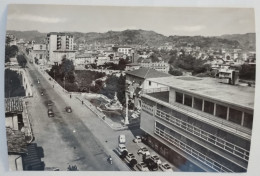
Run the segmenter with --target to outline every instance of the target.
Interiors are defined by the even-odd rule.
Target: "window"
[[[176,102],[181,103],[182,105],[183,101],[183,94],[178,92],[176,92]]]
[[[214,112],[214,103],[208,101],[204,101],[204,112],[206,112],[210,114],[213,114]]]
[[[230,108],[229,113],[229,121],[239,124],[241,124],[242,116],[242,112],[234,109]]]
[[[244,113],[244,121],[243,126],[244,126],[248,128],[252,129],[253,117],[253,115],[248,113]]]
[[[193,107],[198,110],[202,110],[202,99],[196,98],[194,96],[194,102]]]
[[[184,105],[190,106],[191,108],[192,104],[192,97],[188,95],[185,95],[184,101]]]
[[[216,116],[222,118],[222,119],[226,119],[227,115],[227,107],[220,105],[216,104]]]

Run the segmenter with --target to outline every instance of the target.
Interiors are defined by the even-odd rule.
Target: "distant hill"
[[[78,43],[83,43],[84,41],[88,44],[98,42],[104,44],[104,43],[108,44],[129,45],[140,45],[155,46],[157,47],[165,43],[169,43],[178,47],[187,46],[188,44],[194,46],[198,46],[202,48],[240,48],[250,50],[255,50],[255,34],[253,33],[243,34],[223,35],[219,37],[190,36],[170,36],[168,37],[153,31],[139,30],[125,30],[123,31],[110,31],[103,33],[89,32],[91,33],[71,32],[74,36],[75,42]],[[15,35],[18,39],[22,38],[26,40],[34,40],[37,42],[43,41],[46,37],[47,33],[41,33],[37,31],[7,31],[7,32]]]
[[[101,43],[107,43],[123,45],[148,45],[152,46],[164,43],[167,38],[167,37],[157,33],[153,31],[137,30],[126,30],[124,31],[109,31],[105,33],[93,33],[95,32],[89,33],[84,33],[86,34],[80,33],[74,33],[75,41],[78,42],[83,42],[84,40],[88,43],[100,42]]]
[[[247,33],[245,34],[239,34],[223,35],[219,37],[221,38],[230,40],[234,40],[237,41],[244,47],[243,49],[251,50],[255,51],[256,47],[256,34],[254,33]]]
[[[13,34],[13,35],[17,37],[15,38],[21,39],[21,38],[25,40],[26,41],[35,40],[37,42],[43,42],[43,41],[46,37],[47,34],[45,33],[41,33],[35,30],[31,31],[22,31],[8,30],[7,33]]]
[[[192,36],[169,36],[168,40],[175,44],[176,47],[188,46],[186,45],[189,44],[192,46],[197,46],[201,48],[240,48],[241,46],[239,42],[235,40],[231,40],[214,37],[193,36]]]

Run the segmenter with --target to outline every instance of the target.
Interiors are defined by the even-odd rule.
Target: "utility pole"
[[[125,92],[126,104],[126,110],[125,108],[126,112],[125,118],[124,125],[128,125],[129,124],[128,115],[128,97],[127,92]]]

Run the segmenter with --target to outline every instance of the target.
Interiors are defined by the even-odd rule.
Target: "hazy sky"
[[[8,9],[7,28],[9,30],[37,30],[41,32],[59,32],[66,31],[89,32],[106,32],[110,30],[115,31],[120,31],[128,29],[136,29],[151,30],[168,36],[171,35],[198,35],[209,36],[227,34],[240,34],[252,32],[255,32],[254,10],[247,8],[198,8],[160,7],[115,7],[93,6],[72,6],[50,5],[9,5]]]

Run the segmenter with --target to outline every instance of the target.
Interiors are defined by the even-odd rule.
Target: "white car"
[[[145,153],[146,156],[150,156],[150,153],[146,147],[142,147],[138,150],[137,154],[139,155],[140,154],[144,155]]]
[[[119,136],[118,141],[119,139],[119,144],[123,144],[126,143],[126,136],[122,134],[120,135]]]
[[[136,167],[141,171],[149,171],[149,170],[147,166],[144,162],[141,162],[137,164]]]
[[[140,136],[136,136],[136,137],[133,141],[133,142],[138,143],[142,142],[141,141],[141,137]]]
[[[129,162],[133,159],[136,159],[133,153],[128,153],[125,159],[126,159],[127,162]]]
[[[151,158],[153,161],[159,165],[162,164],[162,163],[160,159],[157,155],[153,155],[152,157],[151,155]]]
[[[118,150],[120,154],[124,151],[128,151],[125,145],[123,144],[119,144],[118,149]]]
[[[159,166],[160,170],[168,172],[172,172],[173,171],[171,167],[168,163],[164,163],[160,165]]]

